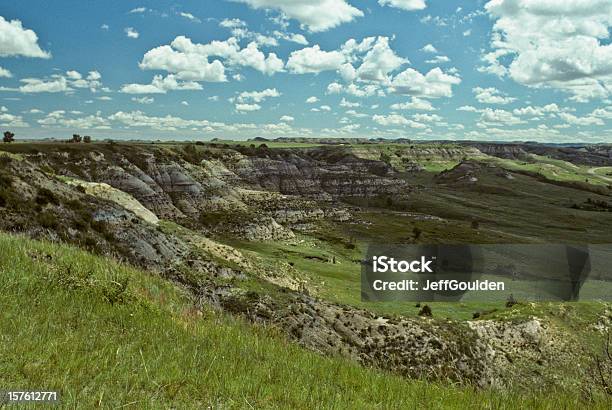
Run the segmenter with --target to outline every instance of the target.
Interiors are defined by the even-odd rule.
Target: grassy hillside
[[[535,397],[525,397],[507,392],[481,391],[405,380],[398,377],[362,368],[345,360],[321,357],[287,342],[272,329],[252,326],[205,308],[197,310],[186,292],[161,279],[105,259],[99,258],[70,247],[31,241],[21,237],[0,234],[0,384],[5,389],[33,389],[60,390],[65,407],[198,408],[205,406],[229,408],[500,408],[508,407],[563,408],[583,406],[579,398],[567,397],[561,393]]]

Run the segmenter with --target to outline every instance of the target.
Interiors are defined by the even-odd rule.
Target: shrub
[[[15,134],[9,131],[5,131],[7,132],[4,132],[3,141],[5,143],[10,143],[14,141],[14,138]]]
[[[431,317],[433,316],[431,308],[427,305],[424,305],[420,310],[418,313],[419,316],[424,316]]]
[[[36,219],[40,226],[44,228],[51,229],[56,229],[59,225],[59,224],[56,217],[52,213],[46,212],[42,212],[37,215]]]
[[[50,203],[56,205],[60,204],[55,194],[48,189],[44,188],[40,188],[35,199],[36,204],[41,205],[39,206],[44,206]]]
[[[413,229],[413,234],[414,240],[418,240],[420,237],[422,233],[422,230],[419,228],[415,226]]]
[[[12,184],[13,180],[11,176],[6,174],[0,173],[0,188],[10,188]]]
[[[87,135],[83,137],[83,142],[86,143],[91,143],[91,141],[92,141],[90,136]]]

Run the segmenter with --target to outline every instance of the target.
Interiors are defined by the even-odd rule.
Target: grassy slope
[[[206,310],[200,313],[182,290],[160,279],[69,247],[31,241],[24,238],[0,234],[0,383],[3,388],[60,390],[65,407],[81,407],[129,405],[134,408],[193,408],[212,405],[235,408],[263,407],[294,408],[391,408],[417,408],[514,407],[531,404],[535,408],[555,408],[579,405],[574,399],[558,395],[546,398],[522,397],[508,393],[484,392],[407,380],[360,367],[344,360],[320,357],[285,341],[271,329],[247,325],[241,321]]]

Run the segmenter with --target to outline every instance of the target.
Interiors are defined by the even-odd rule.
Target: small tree
[[[418,313],[419,316],[431,317],[433,316],[431,308],[427,305],[424,305],[420,310]]]
[[[86,143],[91,143],[91,141],[92,141],[90,136],[87,135],[83,137],[83,142]]]
[[[14,141],[14,136],[15,134],[9,131],[5,131],[7,132],[4,132],[3,142],[6,143],[10,143]]]
[[[415,241],[419,239],[422,233],[421,229],[415,226],[413,229],[413,237]]]
[[[71,142],[76,143],[80,143],[82,139],[80,135],[78,134],[73,134]]]

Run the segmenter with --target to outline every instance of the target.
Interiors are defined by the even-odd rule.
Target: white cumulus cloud
[[[421,97],[435,98],[444,97],[452,97],[453,93],[451,86],[461,84],[461,79],[457,76],[444,73],[440,68],[436,67],[424,75],[414,69],[409,68],[395,76],[391,83],[392,91],[396,93]]]
[[[425,0],[378,0],[379,5],[383,6],[387,6],[401,9],[409,11],[420,10],[424,10],[427,6]]]
[[[0,16],[0,57],[6,57],[19,56],[41,58],[51,58],[50,53],[42,50],[38,44],[38,37],[36,33],[29,29],[25,29],[22,25],[21,21],[17,20],[7,21],[4,17]]]
[[[296,74],[317,73],[324,71],[334,70],[338,70],[345,61],[345,55],[339,51],[325,51],[321,50],[319,45],[314,45],[314,46],[295,51],[291,53],[287,62],[286,66],[289,71]]]
[[[481,103],[490,104],[498,104],[502,105],[510,103],[516,101],[516,98],[506,96],[505,94],[493,87],[481,88],[483,87],[477,87],[473,89],[476,100]]]
[[[165,77],[158,75],[155,76],[150,84],[138,84],[136,83],[123,85],[121,89],[121,93],[134,94],[164,94],[169,91],[178,90],[201,90],[202,88],[201,84],[191,81],[182,82],[177,80],[176,76],[171,74]]]
[[[270,9],[279,11],[285,16],[297,20],[311,31],[316,32],[326,31],[343,23],[352,21],[354,18],[363,16],[363,12],[350,4],[345,0],[234,0],[240,2],[245,3],[254,8],[259,9]]]
[[[2,67],[0,67],[0,78],[2,77],[6,78],[10,78],[12,77],[12,73],[9,70]]]
[[[491,38],[491,50],[482,57],[486,64],[479,70],[502,76],[508,75],[514,80],[525,85],[535,87],[551,87],[573,94],[573,100],[582,101],[598,98],[605,98],[611,95],[612,83],[612,46],[609,42],[612,19],[612,2],[608,0],[491,0],[485,6],[485,10],[495,21]]]
[[[240,103],[251,102],[260,103],[264,101],[269,98],[279,97],[282,94],[278,92],[276,88],[272,89],[266,89],[261,91],[241,92],[236,100]]]
[[[125,33],[128,38],[136,39],[139,38],[139,32],[137,31],[132,27],[128,27],[124,29]]]
[[[410,101],[402,103],[396,103],[391,105],[391,109],[396,110],[407,110],[428,111],[433,111],[436,109],[432,105],[430,101],[415,97],[413,97]]]

